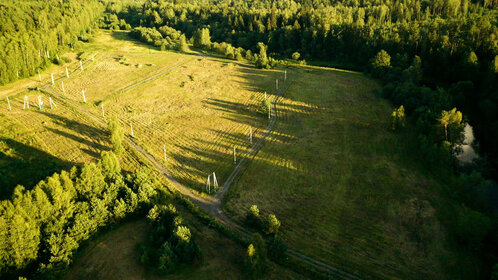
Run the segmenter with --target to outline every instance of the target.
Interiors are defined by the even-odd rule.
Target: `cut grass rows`
[[[253,127],[253,142],[260,138],[267,122],[265,116],[256,112],[264,96],[261,90],[266,87],[271,88],[273,77],[280,72],[273,72],[269,78],[258,72],[259,79],[263,80],[264,87],[244,88],[246,82],[241,72],[242,67],[231,63],[209,58],[190,59],[187,63],[165,75],[141,85],[126,92],[122,92],[109,86],[106,92],[95,96],[86,92],[87,104],[81,103],[81,87],[90,85],[89,80],[98,80],[100,76],[96,76],[96,64],[86,68],[82,75],[75,78],[66,79],[64,96],[79,102],[96,115],[101,115],[100,102],[104,101],[106,114],[117,114],[127,135],[130,135],[130,122],[132,123],[136,142],[140,144],[158,160],[164,159],[163,144],[167,147],[168,161],[165,165],[180,181],[194,189],[202,191],[207,175],[216,170],[218,181],[221,185],[233,167],[233,146],[237,147],[237,157],[244,155],[248,150],[249,127]],[[116,58],[114,54],[100,57],[101,63],[107,63]],[[117,77],[102,74],[111,81]],[[134,83],[134,81],[121,86],[122,88]],[[60,93],[60,87],[52,87]],[[143,79],[155,73],[140,77]],[[141,58],[151,56],[142,54]],[[161,72],[168,67],[161,67]],[[92,85],[100,83],[93,81]],[[116,84],[110,81],[109,85]],[[139,60],[137,53],[135,59]]]
[[[275,129],[262,149],[254,158],[230,191],[225,207],[236,220],[242,223],[249,206],[257,204],[265,217],[269,213],[275,213],[282,222],[281,232],[284,239],[296,249],[307,255],[350,272],[356,273],[367,279],[397,278],[401,279],[440,278],[442,274],[441,264],[435,253],[448,254],[441,245],[445,237],[436,230],[431,238],[421,243],[412,238],[417,229],[406,228],[406,220],[410,215],[409,199],[428,200],[430,188],[419,188],[431,184],[399,156],[404,154],[403,135],[396,135],[388,131],[391,106],[371,93],[376,84],[360,75],[310,68],[299,69],[296,79],[281,100],[278,119]],[[431,217],[424,221],[424,227],[438,228],[437,218]]]

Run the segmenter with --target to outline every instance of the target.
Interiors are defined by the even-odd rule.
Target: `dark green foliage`
[[[269,259],[279,264],[283,264],[286,260],[287,245],[284,242],[280,237],[276,236],[272,236],[267,242],[268,254]]]
[[[205,28],[201,28],[203,29],[198,29],[194,34],[193,39],[193,43],[194,47],[199,48],[205,48],[210,47],[211,43],[211,38],[210,36],[209,29]]]
[[[167,274],[173,272],[179,263],[191,264],[200,261],[202,257],[202,253],[199,247],[193,239],[189,227],[185,225],[182,217],[177,212],[175,207],[171,204],[167,205],[156,205],[150,209],[147,218],[152,227],[148,243],[139,246],[140,260],[142,264],[153,268],[162,274]]]
[[[245,260],[245,267],[248,275],[252,278],[256,278],[260,277],[265,274],[267,270],[268,264],[266,244],[260,234],[256,233],[251,237],[251,242],[247,248]]]
[[[94,21],[103,13],[103,7],[98,0],[75,0],[65,1],[55,4],[54,2],[38,0],[34,1],[23,1],[21,5],[19,1],[5,0],[0,5],[0,86],[19,78],[28,77],[36,74],[39,69],[47,67],[51,62],[62,64],[62,60],[55,57],[68,49],[69,44],[77,41],[79,35],[86,32]]]
[[[376,77],[382,77],[387,74],[388,71],[391,67],[391,56],[384,50],[380,50],[371,61],[370,66],[372,75]]]
[[[493,266],[491,274],[491,278],[489,279],[494,280],[498,280],[498,263],[497,263]]]
[[[38,266],[43,275],[51,275],[56,274],[71,262],[72,256],[81,243],[89,238],[99,230],[135,211],[139,206],[140,201],[144,207],[154,194],[157,183],[150,172],[142,170],[131,176],[128,183],[129,187],[125,184],[117,158],[112,152],[103,152],[101,160],[96,164],[92,163],[79,168],[75,167],[69,172],[64,171],[54,174],[45,180],[40,182],[30,191],[25,191],[23,187],[19,186],[15,189],[11,200],[0,201],[0,276],[5,275],[15,276],[19,271],[24,270],[30,272]]]
[[[391,116],[392,129],[393,131],[403,127],[405,126],[405,117],[404,108],[402,104],[400,107],[394,110]]]

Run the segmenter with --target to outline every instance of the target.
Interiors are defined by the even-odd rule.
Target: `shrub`
[[[298,52],[294,52],[292,55],[292,59],[297,61],[300,57],[300,53]]]
[[[394,110],[391,116],[392,126],[392,130],[394,131],[400,128],[405,126],[405,113],[403,105],[400,106],[400,107]]]
[[[270,234],[276,235],[278,232],[280,226],[280,222],[273,213],[268,215],[267,224],[267,232]]]
[[[259,210],[257,206],[258,205],[252,205],[249,210],[246,216],[246,224],[251,227],[256,229],[260,229],[261,227],[261,222],[259,214]]]
[[[260,235],[256,233],[252,237],[251,242],[248,247],[246,252],[245,265],[248,275],[254,278],[262,276],[266,271],[268,263],[266,246],[263,239]]]
[[[265,115],[267,115],[272,106],[271,102],[268,98],[261,101],[260,112]]]
[[[281,264],[285,261],[286,257],[285,257],[287,249],[287,246],[281,238],[277,236],[274,236],[269,239],[267,243],[268,251],[268,256],[271,260],[276,262],[277,263]]]

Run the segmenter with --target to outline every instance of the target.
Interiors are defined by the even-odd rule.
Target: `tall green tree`
[[[115,154],[120,155],[124,152],[124,147],[123,143],[124,139],[124,134],[121,126],[117,117],[118,116],[112,115],[109,121],[108,126],[109,131],[111,135],[111,138],[110,138],[113,150]]]

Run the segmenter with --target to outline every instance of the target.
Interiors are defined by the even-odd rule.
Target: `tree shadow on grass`
[[[56,172],[59,172],[64,169],[69,169],[73,163],[62,160],[36,148],[27,145],[11,139],[0,137],[0,142],[3,146],[0,152],[0,199],[9,199],[14,189],[18,185],[22,185],[28,190],[34,187],[40,181]]]
[[[141,47],[146,49],[155,50],[159,50],[158,48],[153,46],[149,44],[144,43],[130,36],[129,32],[121,31],[119,30],[115,30],[111,32],[111,37],[117,40],[132,42],[134,46]]]

